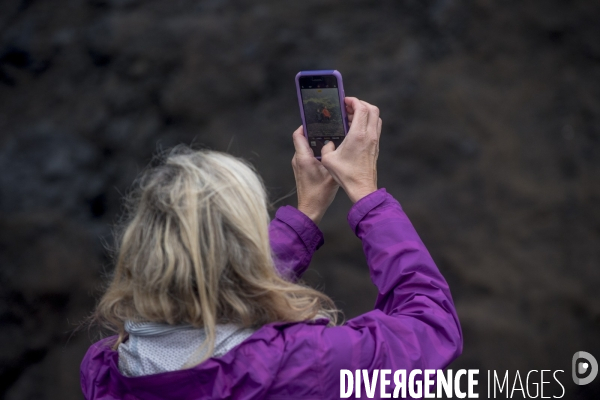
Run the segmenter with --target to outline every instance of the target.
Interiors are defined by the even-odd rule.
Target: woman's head
[[[319,314],[335,319],[334,306],[328,297],[312,289],[286,281],[275,270],[269,242],[268,227],[267,197],[261,180],[251,167],[244,162],[227,154],[211,151],[194,151],[182,146],[170,152],[159,165],[144,172],[136,183],[130,199],[129,216],[121,234],[114,277],[98,306],[96,317],[119,334],[118,345],[124,338],[124,320],[161,322],[171,324],[190,324],[207,329],[207,346],[212,351],[215,324],[232,322],[255,327],[271,322],[308,320]]]

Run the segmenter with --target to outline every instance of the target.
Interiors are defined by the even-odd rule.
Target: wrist
[[[378,190],[376,185],[369,185],[371,186],[357,188],[345,189],[345,190],[353,204],[357,202],[361,199]]]
[[[298,210],[304,214],[310,219],[317,225],[321,220],[324,214],[324,212],[320,210],[317,210],[312,207],[302,205],[298,204]]]

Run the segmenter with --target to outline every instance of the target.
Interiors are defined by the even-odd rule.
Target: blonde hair
[[[319,291],[284,279],[275,268],[268,235],[267,195],[261,179],[247,163],[230,155],[213,151],[193,151],[186,147],[176,147],[157,166],[149,169],[137,180],[130,200],[129,217],[120,236],[114,275],[96,310],[94,319],[118,334],[114,349],[126,339],[125,320],[157,322],[171,324],[188,324],[205,329],[207,339],[202,347],[205,352],[200,362],[211,356],[214,349],[216,324],[233,323],[255,328],[276,321],[292,322],[310,320],[319,316],[328,317],[333,325],[337,320],[337,311],[331,299]]]

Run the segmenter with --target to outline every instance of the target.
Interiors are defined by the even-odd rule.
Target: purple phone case
[[[342,76],[340,72],[336,70],[316,70],[312,71],[301,71],[296,75],[295,79],[300,110],[303,126],[304,134],[308,141],[308,135],[305,118],[302,99],[299,82],[299,77],[309,76],[328,75],[332,75],[336,77],[338,84],[338,92],[344,128],[344,136],[346,136],[348,132],[348,122],[345,104],[345,94],[343,84]],[[320,160],[320,155],[316,157]]]

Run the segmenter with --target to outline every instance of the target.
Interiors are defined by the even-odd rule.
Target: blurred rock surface
[[[292,78],[301,69],[336,68],[343,73],[347,93],[379,105],[384,123],[380,161],[380,183],[400,200],[450,284],[465,333],[465,351],[453,367],[504,370],[565,369],[564,383],[571,398],[600,398],[600,384],[577,388],[570,384],[570,356],[579,349],[600,355],[600,108],[600,3],[592,1],[499,1],[408,0],[360,1],[313,0],[298,2],[230,0],[60,0],[55,1],[17,0],[0,2],[0,344],[0,396],[9,399],[80,399],[78,364],[96,332],[71,332],[91,311],[110,261],[104,243],[111,243],[110,227],[119,219],[121,197],[158,148],[193,143],[248,158],[263,176],[274,201],[293,190],[291,132],[301,123]],[[326,239],[305,279],[329,293],[350,318],[371,309],[376,295],[359,245],[344,221],[350,203],[341,192],[321,225]],[[294,202],[289,196],[276,205]]]

